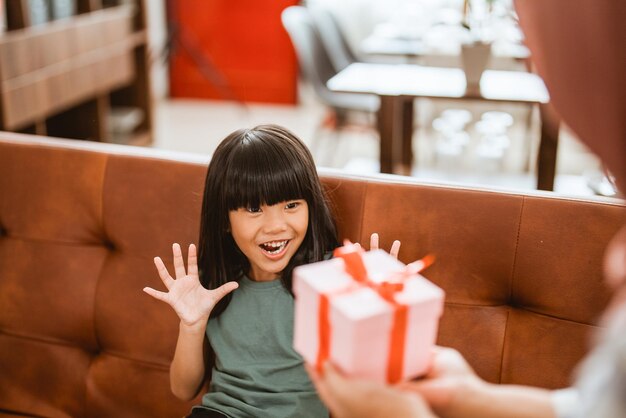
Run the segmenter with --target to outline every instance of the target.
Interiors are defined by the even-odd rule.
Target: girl
[[[192,417],[319,417],[328,415],[304,369],[302,358],[293,350],[293,297],[291,293],[292,270],[298,265],[322,260],[338,245],[335,224],[325,199],[311,154],[303,143],[286,129],[271,124],[231,133],[217,148],[208,167],[203,199],[198,257],[194,244],[189,246],[187,271],[179,244],[173,244],[175,279],[170,276],[161,259],[157,256],[154,261],[168,292],[145,288],[146,293],[169,304],[180,318],[179,337],[170,370],[171,389],[176,396],[184,400],[193,399],[202,387],[207,369],[212,371],[210,390],[203,396],[202,405],[192,408]],[[203,345],[208,343],[215,361],[205,362]]]

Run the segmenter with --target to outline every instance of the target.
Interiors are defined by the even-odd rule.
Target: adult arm
[[[434,354],[431,370],[423,379],[403,384],[398,388],[420,395],[441,418],[556,418],[553,405],[552,392],[548,390],[518,385],[501,385],[488,383],[479,378],[458,351],[449,348],[437,347]]]
[[[552,391],[522,386],[489,384],[478,377],[459,353],[455,350],[438,347],[435,353],[431,370],[423,379],[395,386],[390,386],[363,380],[346,378],[330,365],[326,365],[323,373],[307,368],[321,398],[337,418],[374,418],[392,416],[417,418],[556,418],[552,403]]]

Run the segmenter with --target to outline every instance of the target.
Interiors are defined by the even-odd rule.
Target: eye
[[[261,208],[259,207],[249,207],[245,208],[245,210],[250,213],[259,213],[261,212]]]
[[[295,201],[291,202],[288,202],[285,207],[287,209],[295,209],[301,205],[301,202],[299,201]]]

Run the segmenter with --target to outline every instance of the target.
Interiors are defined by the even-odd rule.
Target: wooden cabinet
[[[6,21],[5,30],[0,36],[0,130],[33,133],[43,135],[140,145],[150,144],[152,140],[152,116],[147,48],[147,37],[144,1],[66,0],[65,10],[73,10],[73,14],[69,17],[41,22],[42,16],[53,16],[52,9],[55,0],[38,2],[26,0],[4,0]],[[43,5],[49,9],[32,10]]]

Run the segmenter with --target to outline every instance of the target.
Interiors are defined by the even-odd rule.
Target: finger
[[[335,368],[330,362],[326,362],[323,367],[323,372],[324,380],[328,389],[337,395],[341,397],[343,393],[346,386],[346,379],[341,376]]]
[[[154,298],[164,302],[169,303],[167,293],[155,290],[155,289],[149,287],[145,287],[144,289],[143,287],[143,291]]]
[[[386,390],[387,404],[391,400],[396,407],[394,410],[394,416],[409,416],[429,417],[433,418],[436,417],[433,413],[431,407],[436,406],[442,407],[441,400],[437,399],[438,404],[431,405],[429,401],[434,401],[434,399],[428,399],[424,397],[420,387],[414,382],[404,382],[393,386],[390,390]]]
[[[178,243],[174,243],[172,247],[173,251],[174,264],[176,280],[186,276],[186,272],[184,262],[180,245]]]
[[[304,367],[322,400],[326,403],[327,391],[324,383],[323,378],[318,372],[316,367],[305,362]]]
[[[317,387],[317,385],[321,383],[321,377],[315,367],[306,362],[304,364],[305,369],[314,385]]]
[[[190,243],[188,251],[188,274],[191,275],[198,276],[197,254],[195,245]]]
[[[390,255],[397,259],[398,257],[399,252],[401,244],[402,243],[398,240],[395,240],[392,245],[391,249],[390,250]]]
[[[305,367],[317,391],[320,398],[323,402],[329,409],[332,413],[333,416],[340,416],[339,410],[340,408],[340,403],[336,397],[336,394],[332,391],[327,383],[326,379],[326,375],[320,375],[315,368],[307,364]]]
[[[228,282],[214,290],[215,303],[216,303],[229,293],[234,290],[239,286],[237,282],[231,281],[232,282]]]
[[[327,361],[327,362],[324,363],[323,368],[323,374],[324,378],[336,384],[342,380],[341,376],[338,373],[336,369],[331,363]]]
[[[159,276],[165,285],[168,290],[169,290],[174,281],[172,277],[170,276],[168,271],[160,257],[155,257],[154,259],[154,263],[157,269]]]
[[[336,412],[336,416],[347,417],[358,417],[363,416],[358,412],[360,409],[358,403],[360,402],[359,397],[366,395],[360,382],[356,380],[348,380],[328,361],[324,366],[323,370],[324,374],[325,390],[329,393],[325,396],[328,398],[328,406],[330,410]],[[380,416],[374,414],[371,416]]]
[[[370,239],[370,251],[379,249],[379,237],[378,233],[372,233]]]
[[[452,402],[452,397],[456,391],[450,384],[448,381],[434,379],[432,380],[423,380],[403,383],[397,386],[398,389],[405,392],[410,392],[418,395],[432,407],[442,407]]]

